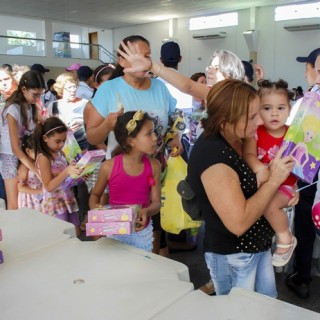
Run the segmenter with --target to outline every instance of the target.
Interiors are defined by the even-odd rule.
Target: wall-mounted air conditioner
[[[219,39],[226,38],[226,32],[216,32],[218,33],[202,34],[194,34],[191,36],[195,39],[202,40],[215,39]]]
[[[320,29],[320,24],[318,23],[312,23],[308,24],[304,24],[288,25],[286,25],[282,26],[288,31],[302,31],[311,30]]]

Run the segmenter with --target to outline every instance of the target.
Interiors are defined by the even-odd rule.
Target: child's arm
[[[60,173],[56,176],[54,176],[51,170],[51,160],[43,155],[40,155],[38,159],[39,169],[40,169],[42,181],[43,185],[48,192],[51,192],[57,189],[65,180],[68,176],[73,175],[79,176],[81,173],[83,169],[79,169],[76,165],[77,164],[71,164],[68,166]]]
[[[99,207],[101,207],[100,202],[101,204],[101,198],[108,183],[109,178],[111,173],[114,161],[114,159],[109,159],[111,160],[104,161],[101,166],[99,171],[98,178],[98,179],[95,185],[90,194],[89,201],[89,208],[92,209]]]
[[[269,171],[267,167],[258,159],[257,154],[257,144],[255,139],[253,138],[248,138],[244,140],[243,151],[243,157],[249,166],[254,172],[256,174],[258,186],[259,186],[268,180],[269,175]]]
[[[19,129],[18,128],[17,122],[15,118],[12,115],[8,114],[7,117],[8,126],[9,130],[11,146],[12,150],[14,154],[20,161],[23,164],[30,170],[36,172],[36,169],[33,161],[31,161],[29,157],[23,152],[20,146],[20,142],[18,134]]]
[[[139,231],[145,228],[148,218],[156,214],[160,211],[161,205],[161,186],[160,179],[161,165],[159,161],[155,159],[150,159],[151,164],[153,173],[153,177],[154,183],[151,188],[150,203],[149,207],[140,210],[139,214],[137,218],[137,224],[136,231]]]
[[[25,185],[25,181],[27,181],[29,169],[24,165],[22,163],[19,167],[18,172],[18,181],[19,179],[18,187],[18,191],[21,192],[32,194],[42,194],[42,189],[35,189],[31,188],[27,185]]]

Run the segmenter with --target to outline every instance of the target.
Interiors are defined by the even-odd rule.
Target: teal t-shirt
[[[104,82],[98,89],[92,101],[92,103],[98,112],[102,117],[106,117],[111,112],[118,112],[119,99],[124,109],[124,112],[136,110],[141,110],[148,113],[154,119],[155,132],[158,138],[158,145],[162,142],[161,140],[167,129],[169,115],[175,111],[176,99],[172,97],[164,84],[160,81],[156,79],[151,79],[151,87],[145,90],[138,90],[129,85],[121,76],[112,80]],[[110,153],[114,148],[116,144],[113,132],[111,132],[108,137],[108,141],[107,158],[110,158]]]

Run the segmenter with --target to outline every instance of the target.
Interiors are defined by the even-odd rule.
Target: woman
[[[118,64],[113,74],[114,78],[103,83],[98,89],[94,97],[89,104],[92,104],[87,123],[87,136],[90,143],[96,145],[104,142],[108,135],[107,155],[110,159],[112,152],[116,145],[113,129],[115,125],[117,117],[125,111],[140,110],[148,113],[154,121],[155,132],[159,141],[157,141],[159,155],[163,148],[163,137],[167,130],[168,124],[168,116],[175,110],[176,100],[169,93],[165,85],[157,79],[148,77],[146,71],[130,72],[124,73],[123,70],[131,67],[130,62],[118,54]],[[122,44],[129,43],[146,58],[150,60],[151,51],[149,41],[138,35],[134,35],[123,39]],[[154,252],[159,252],[159,236],[161,232],[159,219],[160,215],[158,213],[153,220],[153,225],[155,233]],[[182,153],[183,149],[179,135],[170,142],[172,152],[170,156],[176,156]],[[166,246],[163,238],[162,248]],[[118,49],[123,50],[122,45]]]
[[[263,216],[264,211],[282,182],[286,179],[294,165],[293,157],[287,156],[281,159],[282,149],[278,153],[270,167],[270,179],[258,189],[255,175],[241,158],[242,152],[242,138],[253,137],[258,126],[263,123],[259,115],[260,102],[256,90],[242,81],[229,79],[218,82],[212,88],[206,97],[204,89],[198,84],[181,75],[180,79],[168,69],[160,66],[146,59],[129,44],[121,53],[129,61],[133,67],[127,71],[138,70],[150,70],[173,84],[180,83],[185,92],[206,100],[208,117],[203,123],[204,132],[195,143],[189,161],[188,173],[191,186],[195,192],[205,220],[205,230],[204,245],[206,261],[218,295],[229,293],[232,287],[241,287],[259,292],[273,297],[277,295],[270,248],[273,231]],[[297,196],[292,199],[290,205],[294,205],[297,201]]]
[[[56,82],[54,85],[54,89],[60,99],[51,103],[48,107],[48,111],[49,115],[57,115],[67,126],[71,128],[78,143],[80,147],[83,152],[88,149],[88,144],[85,131],[84,126],[83,114],[84,108],[88,100],[79,98],[76,97],[76,93],[78,82],[69,71],[61,74],[57,77]]]
[[[204,242],[205,258],[212,278],[214,282],[217,294],[228,294],[232,287],[240,287],[274,297],[277,295],[270,250],[273,230],[263,216],[264,211],[276,192],[281,183],[286,179],[294,165],[293,159],[289,157],[280,158],[282,153],[279,152],[270,167],[270,179],[257,190],[256,176],[242,159],[242,139],[254,136],[258,126],[263,123],[259,115],[260,102],[256,90],[249,85],[241,81],[228,79],[220,82],[213,86],[207,97],[207,109],[208,117],[203,123],[204,131],[195,144],[189,160],[189,177],[190,183],[197,196],[205,221],[205,235]]]

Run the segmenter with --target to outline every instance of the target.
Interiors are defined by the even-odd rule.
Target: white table
[[[93,318],[118,319],[150,319],[187,293],[193,291],[193,285],[189,280],[189,275],[187,267],[180,263],[120,243],[111,239],[102,238],[97,241],[83,242],[76,238],[72,238],[69,231],[74,227],[69,224],[33,211],[25,210],[0,212],[0,224],[3,231],[4,240],[1,245],[5,261],[0,267],[0,320],[37,319],[89,319]]]
[[[30,210],[5,211],[0,209],[0,226],[3,230],[4,241],[0,242],[0,248],[4,253],[5,262],[0,265],[0,320],[23,320],[27,319],[40,320],[58,320],[117,319],[121,320],[170,319],[208,319],[229,320],[260,319],[264,320],[277,319],[285,320],[300,319],[320,319],[319,314],[255,293],[235,288],[228,296],[210,297],[199,291],[194,291],[189,279],[188,269],[185,265],[120,243],[112,239],[102,238],[97,241],[83,242],[75,238],[74,227],[70,224]]]
[[[198,290],[192,292],[184,296],[152,319],[157,320],[177,320],[175,319],[192,320],[198,319],[205,320],[211,320],[215,319],[220,320],[290,320],[320,320],[320,314],[260,294],[239,288],[233,288],[229,295],[223,296],[210,297]]]

